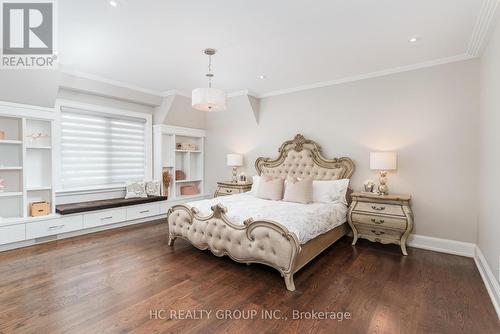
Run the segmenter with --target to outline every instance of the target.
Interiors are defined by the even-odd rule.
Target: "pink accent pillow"
[[[258,185],[256,197],[263,199],[276,200],[281,200],[283,197],[284,179],[280,178],[276,178],[262,177]]]
[[[283,201],[294,202],[305,204],[311,203],[313,200],[313,182],[312,178],[306,178],[301,180],[294,178],[288,178],[286,183],[284,196]]]

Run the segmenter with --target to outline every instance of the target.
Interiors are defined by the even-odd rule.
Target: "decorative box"
[[[30,204],[30,216],[35,217],[48,215],[49,213],[49,203],[47,202],[34,202]]]
[[[184,180],[186,177],[185,173],[181,170],[176,170],[175,173],[175,179],[178,180]]]
[[[181,195],[185,196],[186,195],[196,195],[198,194],[198,190],[196,186],[193,184],[188,184],[190,185],[185,185],[180,187],[180,191]]]

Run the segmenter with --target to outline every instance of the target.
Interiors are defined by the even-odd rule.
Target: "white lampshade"
[[[227,166],[236,167],[238,167],[243,165],[243,156],[239,154],[227,154]]]
[[[226,94],[223,90],[212,88],[197,88],[192,91],[192,107],[197,110],[204,111],[220,111],[226,109]]]
[[[397,169],[397,152],[370,152],[370,168],[373,170],[393,170]]]

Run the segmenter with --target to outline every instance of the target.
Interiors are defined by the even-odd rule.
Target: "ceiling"
[[[108,0],[65,0],[58,2],[59,59],[66,71],[140,88],[144,91],[157,93],[175,90],[188,93],[194,88],[206,85],[207,58],[203,53],[203,48],[212,47],[219,51],[214,58],[214,86],[230,92],[249,90],[260,96],[271,95],[285,90],[328,82],[424,63],[445,62],[467,57],[476,50],[470,47],[486,34],[479,28],[491,18],[496,0],[319,0],[312,1],[284,0],[261,0],[245,1],[221,0],[119,0],[116,8],[111,6]],[[407,41],[413,37],[419,38],[415,44]]]

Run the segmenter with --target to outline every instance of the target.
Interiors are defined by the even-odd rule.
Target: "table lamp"
[[[379,180],[378,193],[381,195],[388,195],[389,193],[387,183],[387,170],[396,170],[397,166],[397,152],[370,152],[370,167],[372,170],[376,170],[380,171],[380,176]]]
[[[239,167],[243,165],[243,156],[240,154],[227,154],[227,166],[233,167],[232,168],[232,181],[233,183],[237,183],[237,167]]]

